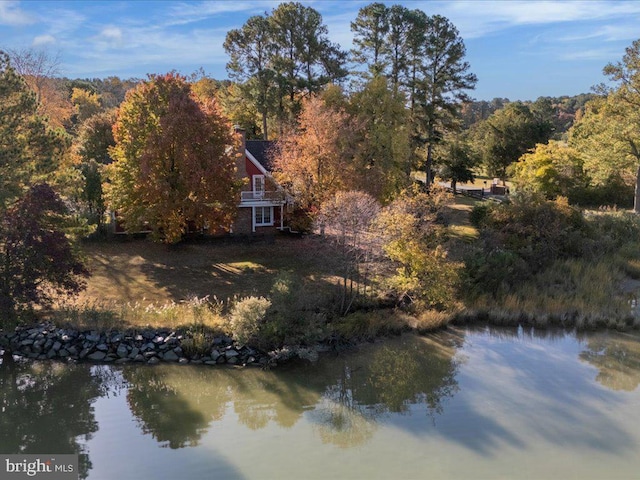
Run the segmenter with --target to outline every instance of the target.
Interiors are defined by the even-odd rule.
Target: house
[[[236,162],[238,178],[246,179],[242,188],[237,216],[232,228],[232,232],[238,234],[268,233],[277,230],[283,230],[285,209],[291,205],[291,199],[274,179],[271,174],[272,167],[269,150],[273,142],[258,140],[246,140],[246,136],[243,130],[236,127],[236,131],[242,135],[242,143],[244,155],[240,155]]]
[[[242,141],[240,149],[241,154],[236,158],[236,170],[238,178],[244,181],[240,195],[236,218],[229,230],[233,234],[249,235],[257,233],[273,233],[277,230],[284,230],[284,219],[285,209],[293,204],[292,199],[276,181],[271,174],[272,167],[269,150],[273,142],[258,140],[246,140],[246,135],[243,129],[235,127],[236,132],[242,135]],[[111,223],[114,234],[127,234],[118,218],[116,212],[111,212]],[[194,222],[188,222],[186,234],[201,233],[202,229],[196,228]],[[221,235],[226,229],[213,231],[205,229],[204,231],[212,235]],[[146,226],[135,233],[148,233],[152,230]]]

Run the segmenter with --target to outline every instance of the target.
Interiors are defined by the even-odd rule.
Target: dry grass
[[[296,272],[304,277],[314,277],[318,282],[331,281],[331,256],[317,239],[278,237],[274,242],[247,243],[228,241],[205,244],[186,244],[171,248],[144,240],[137,240],[118,242],[88,243],[83,246],[88,267],[92,274],[86,290],[79,296],[79,303],[151,304],[162,305],[169,303],[179,303],[195,297],[224,299],[254,295],[267,296],[278,273],[284,271]]]

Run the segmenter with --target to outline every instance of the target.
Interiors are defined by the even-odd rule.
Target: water
[[[640,478],[640,334],[604,332],[585,334],[496,329],[458,330],[423,337],[408,336],[363,347],[354,353],[323,358],[317,365],[292,365],[272,371],[223,369],[189,366],[114,366],[67,365],[47,363],[4,365],[0,368],[0,453],[80,453],[83,479],[323,478],[405,479],[418,478],[608,478]]]

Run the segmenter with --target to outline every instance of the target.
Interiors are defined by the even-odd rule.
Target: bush
[[[258,334],[265,319],[267,311],[271,305],[271,301],[263,297],[256,297],[250,296],[239,301],[234,305],[230,315],[230,326],[231,332],[235,340],[243,345],[257,341]]]

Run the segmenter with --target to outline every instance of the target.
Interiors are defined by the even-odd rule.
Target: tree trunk
[[[457,193],[456,190],[457,184],[456,180],[452,180],[451,182],[451,186],[453,194],[455,195]]]
[[[635,190],[634,207],[634,211],[636,214],[640,214],[640,164],[637,169],[636,180]]]
[[[432,148],[433,150],[432,144],[430,139],[427,148],[427,154],[425,172],[426,174],[425,179],[425,183],[427,190],[431,187],[433,180],[432,175],[431,177],[432,171]]]
[[[268,140],[267,123],[267,114],[265,110],[262,114],[262,124],[263,134],[263,138],[266,142]]]

